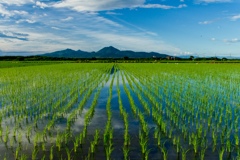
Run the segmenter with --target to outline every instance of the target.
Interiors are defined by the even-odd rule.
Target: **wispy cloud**
[[[107,11],[106,14],[111,15],[122,15],[122,13],[118,13],[109,11]]]
[[[0,12],[1,16],[7,16],[8,17],[14,15],[14,14],[7,10],[5,6],[4,8],[4,6],[0,4]]]
[[[63,21],[69,21],[74,19],[74,18],[70,16],[68,17],[60,20]]]
[[[9,5],[18,5],[19,6],[30,3],[34,3],[34,0],[0,0],[0,4],[1,3]]]
[[[102,16],[98,14],[85,13],[73,15],[71,11],[64,14],[65,18],[61,18],[57,12],[51,16],[46,16],[42,17],[42,14],[34,18],[37,22],[37,27],[33,29],[33,26],[27,26],[23,23],[19,23],[11,26],[10,28],[11,32],[20,33],[28,33],[28,36],[24,37],[20,37],[18,36],[6,38],[6,34],[4,39],[0,39],[2,50],[7,51],[43,51],[43,53],[69,48],[76,49],[74,50],[80,49],[88,51],[94,51],[98,50],[102,47],[112,45],[120,49],[130,49],[138,51],[153,51],[165,53],[179,53],[180,49],[172,45],[165,42],[158,37],[155,33],[145,30],[137,28],[133,26],[115,22]],[[7,24],[2,26],[0,26],[0,30],[6,30],[10,27]],[[75,20],[70,23],[66,23],[61,20],[69,20],[73,18]],[[29,41],[20,41],[16,38],[27,38]],[[11,40],[11,42],[6,42],[7,38]],[[46,12],[47,15],[51,13]]]
[[[67,0],[63,1],[53,4],[54,7],[59,8],[69,8],[73,10],[80,11],[106,11],[118,9],[129,8],[153,8],[166,9],[183,8],[188,6],[184,4],[182,4],[178,6],[171,6],[159,4],[145,4],[146,1],[144,0],[120,0],[122,1],[116,0],[103,0],[105,1],[94,0],[90,1],[86,0],[78,0],[80,1],[72,0]]]
[[[216,41],[216,38],[211,38],[211,41]]]
[[[35,20],[27,19],[20,19],[16,21],[17,24],[21,23],[26,22],[30,24],[36,23],[36,21]]]
[[[240,19],[240,14],[236,15],[235,15],[230,18],[232,21],[238,21],[236,20]]]
[[[51,28],[56,30],[60,30],[60,28],[56,27],[51,27]]]
[[[29,39],[27,37],[30,35],[23,33],[19,33],[8,31],[0,31],[0,37],[4,38],[15,39],[26,41]]]
[[[213,23],[213,21],[200,21],[202,22],[198,22],[198,24],[205,25]]]
[[[236,38],[232,38],[234,39],[225,39],[224,42],[229,43],[235,43],[240,42],[240,39]]]
[[[1,4],[0,5],[0,15],[4,17],[11,17],[15,15],[19,15],[24,16],[28,14],[28,12],[20,10],[7,10],[9,9],[5,6]]]
[[[197,3],[221,3],[232,2],[232,0],[197,0]]]
[[[157,4],[147,4],[143,5],[139,5],[138,8],[152,8],[167,9],[171,9],[182,8],[187,7],[187,5],[183,4],[176,7],[174,6],[165,5]]]

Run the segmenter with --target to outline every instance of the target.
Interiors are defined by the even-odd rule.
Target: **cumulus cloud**
[[[42,2],[38,1],[36,2],[36,6],[37,6],[43,9],[48,7],[48,5]]]
[[[59,2],[53,4],[53,7],[60,8],[69,8],[73,10],[80,11],[101,11],[118,9],[127,8],[156,8],[165,9],[182,8],[187,6],[184,4],[177,6],[172,6],[157,4],[145,4],[145,0],[120,0],[122,1],[116,0],[106,0],[102,1],[96,0],[88,1],[90,0],[78,0],[80,1],[72,0],[67,0]]]
[[[235,15],[230,18],[232,21],[236,21],[236,20],[240,19],[240,14],[236,15]]]
[[[136,27],[132,25],[126,25],[119,20],[116,21],[106,18],[97,12],[105,10],[106,14],[113,14],[115,13],[111,10],[125,8],[153,8],[170,9],[187,7],[183,4],[178,6],[171,6],[156,4],[145,4],[145,0],[106,0],[102,1],[94,0],[89,1],[85,0],[70,0],[50,2],[45,1],[44,3],[40,0],[36,1],[31,5],[21,6],[22,8],[29,7],[25,11],[14,11],[12,10],[20,7],[16,6],[8,6],[7,3],[0,5],[0,17],[2,13],[5,16],[24,15],[26,16],[18,16],[8,19],[8,24],[3,22],[0,28],[0,43],[3,50],[8,51],[44,51],[42,52],[54,51],[66,48],[89,50],[97,50],[102,47],[112,45],[120,49],[129,49],[139,51],[153,51],[167,53],[179,53],[180,49],[163,41],[156,33]],[[48,7],[69,8],[67,9],[59,9],[49,8],[45,11],[40,9],[36,9],[36,7],[43,8],[47,7],[44,4],[48,5]],[[80,14],[70,11],[68,9],[82,12]],[[26,23],[37,23],[38,23],[37,27]],[[15,5],[23,4],[16,1]],[[18,34],[16,33],[29,33],[24,35]],[[8,8],[13,9],[8,12]],[[24,0],[22,1],[26,2],[28,1]]]

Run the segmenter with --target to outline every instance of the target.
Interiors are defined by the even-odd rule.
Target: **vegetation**
[[[92,64],[88,63],[50,63],[46,62],[40,65],[31,65],[0,68],[0,134],[1,148],[0,159],[103,159],[114,159],[118,156],[122,159],[153,159],[157,157],[163,159],[205,159],[209,157],[213,159],[238,159],[240,154],[239,144],[240,86],[240,64],[166,64],[103,63]]]

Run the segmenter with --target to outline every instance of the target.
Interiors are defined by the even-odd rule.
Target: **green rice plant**
[[[94,140],[94,144],[97,145],[98,145],[100,136],[100,131],[98,129],[95,131]]]
[[[18,158],[22,149],[21,146],[17,146],[16,150],[15,151],[15,156],[14,154],[15,159],[19,159]]]
[[[54,148],[54,146],[51,146],[50,150],[49,159],[52,160],[53,160],[54,156],[53,150]]]
[[[46,147],[44,141],[41,145],[42,151],[46,151]]]
[[[219,153],[219,160],[223,160],[223,157],[225,149],[223,145],[218,151]]]
[[[7,126],[6,128],[5,135],[3,139],[3,141],[6,145],[7,144],[9,139],[9,135],[10,131],[9,132],[9,127]]]
[[[32,152],[32,160],[36,160],[37,159],[38,149],[36,148],[34,148]]]
[[[234,134],[235,144],[237,146],[239,146],[239,138],[237,133]]]
[[[198,147],[199,141],[198,140],[198,136],[194,134],[192,134],[192,142],[194,150],[194,152],[196,155],[198,151]]]
[[[166,160],[167,160],[168,154],[168,152],[165,146],[164,146],[166,141],[165,141],[160,148],[161,151],[163,155],[163,159]]]
[[[112,141],[109,141],[108,145],[105,146],[105,149],[106,159],[109,160],[111,159],[111,155],[113,150],[114,150]]]
[[[28,156],[24,154],[21,154],[20,158],[18,159],[23,160],[27,160],[28,158]]]
[[[65,150],[67,154],[67,159],[70,160],[71,160],[71,152],[73,151],[68,149],[70,148],[66,147],[65,146]]]
[[[186,149],[181,146],[181,153],[182,157],[181,155],[182,159],[182,160],[186,160],[187,158],[187,152],[191,149]]]
[[[200,153],[200,159],[203,160],[204,160],[205,154],[207,148],[201,148]]]
[[[75,136],[75,141],[73,141],[74,147],[73,146],[73,151],[76,153],[79,146],[79,139],[81,139],[77,136],[76,138]]]
[[[124,145],[122,149],[123,149],[124,160],[128,160],[129,158],[129,154],[130,150],[129,147]]]
[[[214,133],[215,130],[212,131],[213,147],[212,146],[213,150],[213,153],[215,151],[217,144],[217,136],[215,132]]]

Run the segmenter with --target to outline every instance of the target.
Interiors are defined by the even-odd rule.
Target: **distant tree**
[[[129,58],[130,57],[126,56],[122,58],[125,60],[129,60]]]
[[[190,56],[189,60],[190,58],[190,60],[194,60],[194,56]]]

